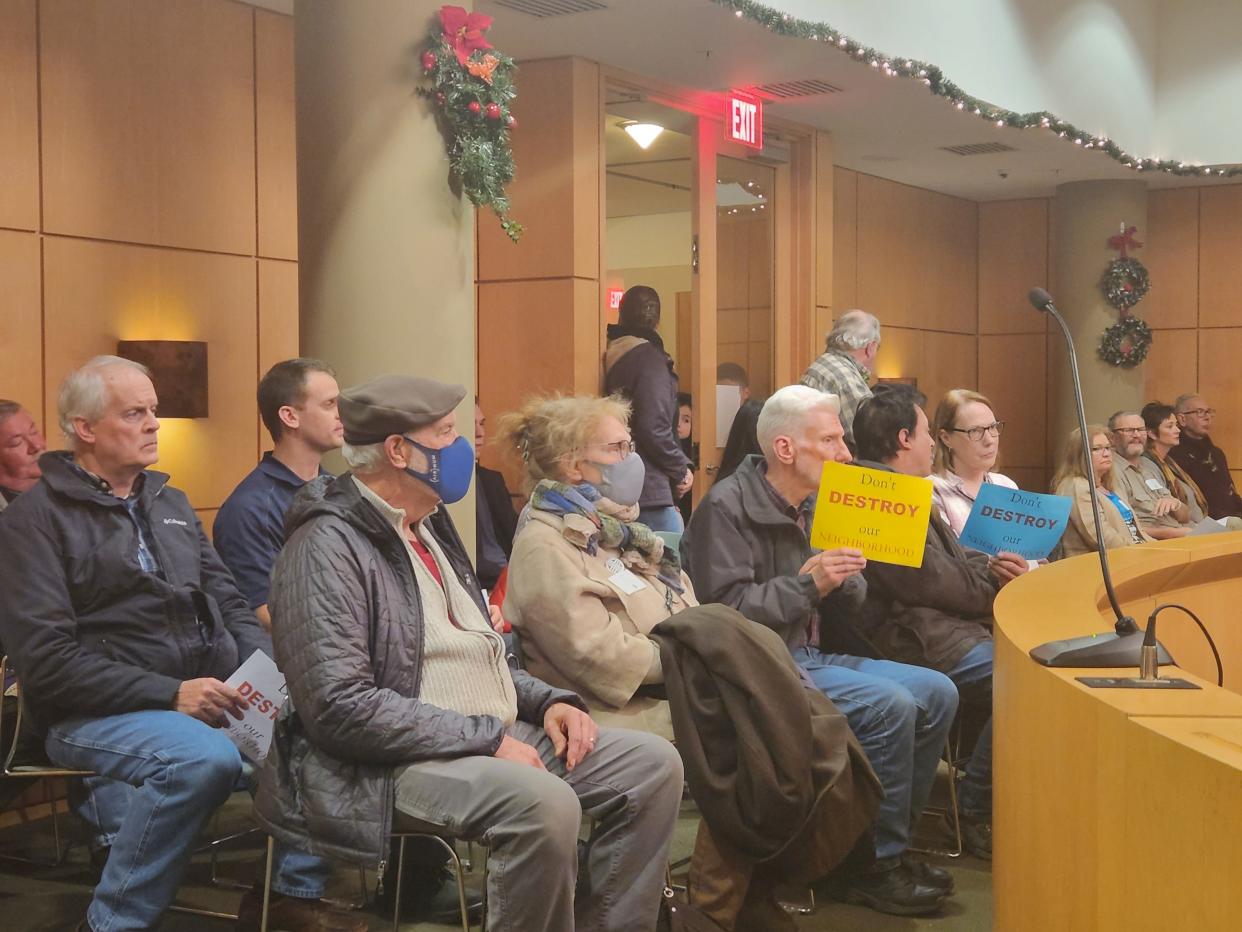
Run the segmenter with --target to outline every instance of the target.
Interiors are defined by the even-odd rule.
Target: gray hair
[[[78,440],[74,426],[74,419],[81,418],[91,423],[102,417],[107,404],[108,389],[104,377],[106,370],[116,367],[130,368],[150,378],[150,370],[141,363],[113,355],[100,355],[94,357],[68,375],[60,385],[58,396],[58,421],[60,429],[71,446],[76,447]]]
[[[764,404],[756,422],[756,433],[759,445],[765,457],[771,456],[774,440],[779,436],[790,436],[801,426],[810,412],[825,408],[837,415],[840,411],[839,398],[834,394],[822,392],[808,386],[797,384],[784,387],[773,393]]]
[[[1131,410],[1120,410],[1113,413],[1109,418],[1107,424],[1110,431],[1115,431],[1117,423],[1121,418],[1133,416],[1141,418],[1141,413]]]
[[[846,312],[837,320],[826,338],[826,349],[857,350],[862,349],[872,342],[879,342],[881,338],[881,329],[879,319],[864,310],[854,309]]]
[[[22,406],[17,402],[5,399],[0,399],[0,423],[2,423],[22,410]]]
[[[1190,409],[1189,402],[1197,398],[1202,398],[1201,394],[1196,392],[1181,394],[1174,403],[1175,412],[1180,414]]]
[[[362,445],[352,445],[346,442],[341,448],[341,454],[347,465],[356,473],[366,474],[376,472],[387,460],[384,442]]]

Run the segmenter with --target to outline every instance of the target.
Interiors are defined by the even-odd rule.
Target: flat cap
[[[425,426],[452,412],[467,394],[465,387],[413,376],[390,374],[341,391],[338,402],[338,410],[344,429],[344,438],[347,443],[357,446],[383,442],[388,436]]]

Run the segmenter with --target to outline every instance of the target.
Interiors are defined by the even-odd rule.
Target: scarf
[[[1177,494],[1179,484],[1190,494],[1194,496],[1195,500],[1203,514],[1207,516],[1210,512],[1205,496],[1198,485],[1177,462],[1167,455],[1162,459],[1153,452],[1148,450],[1147,455],[1159,468],[1170,490]]]
[[[530,501],[530,508],[559,516],[564,520],[563,536],[576,546],[594,556],[600,547],[618,550],[626,567],[647,576],[653,576],[678,593],[684,592],[678,553],[666,546],[661,538],[647,526],[636,521],[638,506],[621,506],[602,496],[600,492],[588,483],[573,485],[546,479],[534,487]]]

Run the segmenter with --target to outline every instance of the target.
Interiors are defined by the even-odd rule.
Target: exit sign
[[[608,305],[608,309],[615,311],[619,309],[624,292],[623,288],[609,288],[607,291]]]
[[[725,125],[727,138],[732,141],[758,149],[763,149],[762,112],[762,101],[754,95],[738,91],[730,91],[726,99]]]

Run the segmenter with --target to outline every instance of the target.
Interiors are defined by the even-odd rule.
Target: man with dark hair
[[[221,506],[213,526],[213,542],[250,606],[266,629],[271,627],[267,606],[270,572],[284,540],[284,520],[291,501],[305,483],[323,473],[321,456],[342,446],[343,431],[336,407],[339,389],[332,369],[325,363],[304,357],[276,363],[258,384],[258,404],[262,419],[273,440],[273,449],[264,454],[259,464],[243,479]]]
[[[0,512],[10,502],[37,482],[41,474],[37,459],[46,449],[46,442],[35,421],[28,411],[17,402],[0,399]]]
[[[621,299],[618,324],[608,326],[608,344],[605,357],[605,394],[621,394],[631,402],[633,411],[630,427],[636,449],[647,471],[639,503],[639,520],[654,530],[680,532],[684,527],[681,515],[674,502],[691,488],[693,477],[689,460],[678,443],[676,427],[678,380],[671,361],[656,330],[660,320],[661,308],[658,293],[649,286],[637,285],[630,288]]]
[[[1179,443],[1167,453],[1198,485],[1207,502],[1209,516],[1216,519],[1232,516],[1242,516],[1242,498],[1235,487],[1224,451],[1212,441],[1210,433],[1216,412],[1198,393],[1188,393],[1177,398],[1174,407],[1181,433]]]
[[[1026,560],[1007,551],[994,556],[964,550],[952,531],[932,508],[922,565],[916,568],[869,561],[864,573],[867,595],[855,618],[858,628],[887,659],[930,667],[947,675],[959,688],[962,707],[987,717],[969,761],[959,796],[965,844],[974,855],[991,858],[991,743],[992,615],[994,598],[1001,587],[1027,570]],[[878,385],[858,408],[853,429],[861,466],[919,477],[930,475],[934,445],[924,410],[925,396],[909,385]]]

